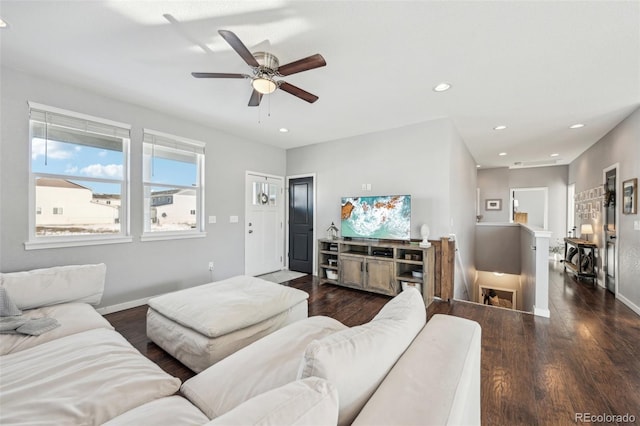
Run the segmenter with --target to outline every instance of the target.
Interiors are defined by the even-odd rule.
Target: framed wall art
[[[623,214],[637,214],[637,178],[635,178],[624,181],[622,185],[623,199]]]
[[[485,200],[485,210],[489,211],[490,210],[497,211],[501,210],[502,206],[501,205],[501,199],[489,199]]]

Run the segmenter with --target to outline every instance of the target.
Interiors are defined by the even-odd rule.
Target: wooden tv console
[[[320,239],[318,243],[318,276],[321,284],[329,283],[392,296],[397,295],[402,289],[402,282],[407,286],[415,286],[419,285],[427,307],[434,298],[434,277],[435,255],[434,247],[422,248],[416,242],[409,243],[368,240]],[[412,271],[423,270],[423,277],[414,277]],[[336,274],[334,279],[327,275]]]

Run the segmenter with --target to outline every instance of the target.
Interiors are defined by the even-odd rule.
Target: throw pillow
[[[410,344],[426,322],[426,311],[422,296],[416,288],[409,287],[385,305],[376,317],[369,323],[343,330],[314,341],[307,346],[299,371],[298,378],[305,378],[314,376],[324,378],[336,386],[339,397],[339,414],[338,425],[350,425],[398,359]]]
[[[338,395],[336,389],[331,383],[316,377],[311,377],[306,379],[293,382],[254,397],[243,403],[227,413],[208,422],[204,426],[239,425],[245,426],[266,425],[287,425],[292,426],[335,425],[338,418]]]

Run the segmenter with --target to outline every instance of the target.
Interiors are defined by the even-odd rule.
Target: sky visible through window
[[[83,177],[106,179],[123,179],[123,152],[50,140],[45,143],[44,139],[34,138],[32,142],[32,172],[65,175],[69,176],[69,180],[89,188],[96,194],[112,194],[114,189],[113,184],[82,180]],[[191,186],[196,183],[197,169],[197,164],[159,158],[154,158],[153,163],[153,183]]]

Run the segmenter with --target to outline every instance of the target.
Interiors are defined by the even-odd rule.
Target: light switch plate
[[[238,223],[239,219],[238,216],[232,215],[234,216],[230,216],[230,223]]]
[[[215,224],[217,220],[216,216],[209,216],[208,220],[209,224]]]
[[[640,231],[640,220],[636,220],[635,222],[634,220],[634,230],[639,231]]]

